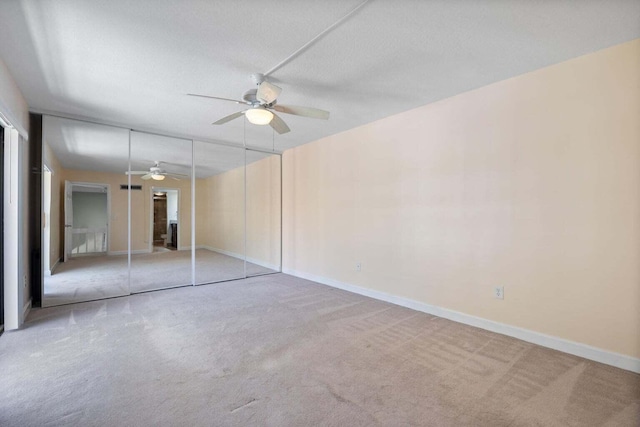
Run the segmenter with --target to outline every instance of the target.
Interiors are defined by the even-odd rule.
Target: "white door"
[[[64,262],[67,262],[71,255],[73,247],[73,198],[72,200],[73,192],[73,183],[65,180],[65,189],[64,212],[65,221],[64,242]]]

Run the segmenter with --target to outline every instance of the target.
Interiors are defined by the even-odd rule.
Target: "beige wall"
[[[246,170],[247,234],[246,245],[246,254],[249,260],[278,269],[280,265],[280,211],[281,207],[280,196],[280,156],[271,155],[265,158],[248,164]],[[245,179],[245,167],[240,167],[206,179],[202,195],[198,195],[197,216],[197,227],[203,231],[204,238],[196,244],[242,257],[245,252],[245,219],[244,215],[245,197],[244,187]]]
[[[195,202],[196,220],[196,224],[195,228],[196,232],[196,247],[201,247],[209,244],[210,223],[209,186],[209,181],[206,179],[196,179],[196,198]]]
[[[640,346],[640,39],[475,90],[286,151],[283,156],[284,246],[283,269],[312,274],[489,319],[638,358]],[[504,284],[505,300],[493,299],[492,288]],[[355,272],[355,262],[362,262],[362,272]]]
[[[240,167],[221,174],[215,175],[206,179],[205,189],[206,199],[206,205],[202,205],[205,210],[201,211],[197,206],[198,218],[202,218],[201,222],[204,226],[206,239],[202,245],[214,250],[218,250],[242,256],[244,252],[244,168]]]
[[[0,113],[4,115],[11,123],[14,126],[23,134],[29,130],[29,115],[28,106],[19,88],[2,59],[0,59]]]
[[[261,160],[253,161],[247,165],[246,172],[247,207],[246,211],[247,219],[247,260],[257,262],[275,269],[280,269],[281,248],[281,159],[279,155],[269,155]],[[259,154],[247,152],[255,156]]]

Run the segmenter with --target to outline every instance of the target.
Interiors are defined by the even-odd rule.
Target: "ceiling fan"
[[[213,123],[215,125],[221,125],[244,115],[249,122],[258,125],[265,125],[269,124],[274,130],[280,134],[288,133],[290,129],[287,125],[274,111],[282,113],[312,118],[327,120],[330,112],[319,109],[308,107],[280,105],[277,104],[277,99],[282,90],[280,87],[266,81],[264,75],[260,73],[250,75],[257,86],[257,89],[251,89],[245,92],[240,100],[197,94],[186,94],[192,96],[222,100],[248,105],[250,108],[232,114],[222,118]]]
[[[180,178],[187,178],[190,176],[188,175],[168,172],[161,168],[160,164],[167,162],[158,161],[154,161],[154,166],[150,167],[148,171],[126,171],[125,174],[130,175],[142,175],[140,179],[147,180],[152,179],[160,181],[165,179],[166,175],[176,180],[180,180]]]

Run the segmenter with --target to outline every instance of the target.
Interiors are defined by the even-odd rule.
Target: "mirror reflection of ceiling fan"
[[[257,73],[250,76],[257,86],[257,89],[251,89],[245,92],[240,100],[205,95],[193,94],[186,95],[233,102],[248,105],[250,108],[232,114],[222,118],[213,123],[215,125],[221,125],[244,115],[250,123],[258,125],[265,125],[269,124],[274,130],[280,134],[288,133],[290,129],[287,125],[275,112],[326,120],[329,118],[329,112],[316,108],[285,105],[281,105],[277,104],[277,99],[282,90],[280,87],[266,81],[263,74]]]
[[[147,180],[151,179],[160,181],[166,179],[164,178],[168,176],[176,180],[180,180],[180,178],[189,178],[189,175],[168,172],[160,167],[160,164],[167,162],[158,161],[154,161],[154,166],[150,167],[148,171],[126,171],[125,174],[129,175],[142,175],[140,179]]]

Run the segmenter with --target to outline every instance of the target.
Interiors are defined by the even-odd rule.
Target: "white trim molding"
[[[118,251],[110,251],[106,254],[109,256],[122,255],[127,255],[129,251],[125,250],[122,250]],[[131,252],[133,255],[138,254],[146,254],[151,253],[153,252],[147,249],[139,249],[137,250],[132,250],[132,252]]]
[[[59,265],[61,260],[62,259],[58,258],[50,269],[45,271],[45,276],[49,277],[53,275],[56,269]]]
[[[524,341],[570,354],[633,372],[640,373],[640,359],[605,350],[584,344],[526,329],[482,318],[445,308],[424,303],[410,299],[342,282],[332,279],[291,269],[283,269],[283,273],[320,283],[329,286],[383,301],[440,317],[460,323],[472,326],[519,339]]]
[[[28,133],[26,129],[22,125],[21,121],[16,118],[11,112],[11,111],[1,98],[0,101],[0,123],[3,127],[8,128],[10,127],[15,129],[25,140],[28,140]]]
[[[4,327],[7,331],[19,328],[24,320],[22,315],[24,306],[24,290],[25,264],[24,253],[25,235],[23,226],[25,222],[24,207],[24,176],[23,172],[24,160],[24,142],[15,128],[7,127],[4,133],[4,170],[4,219],[4,278]]]
[[[26,320],[27,316],[29,313],[32,307],[32,299],[30,298],[28,302],[23,306],[23,311],[22,316],[23,322]]]

